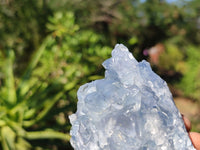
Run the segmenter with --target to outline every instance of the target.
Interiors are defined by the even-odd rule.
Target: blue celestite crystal
[[[195,150],[186,131],[182,118],[174,103],[172,96],[165,81],[153,72],[148,62],[144,61],[138,62],[123,44],[117,44],[112,52],[112,57],[104,62],[103,65],[106,70],[104,79],[94,81],[81,86],[78,91],[78,97],[77,112],[71,115],[70,119],[72,126],[70,133],[71,135],[71,143],[75,150]]]

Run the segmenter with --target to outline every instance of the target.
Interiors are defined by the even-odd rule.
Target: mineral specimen
[[[112,52],[112,57],[104,62],[103,65],[106,70],[104,79],[94,81],[81,86],[78,91],[78,97],[77,112],[71,115],[70,119],[72,126],[70,133],[71,135],[71,143],[75,150],[195,150],[189,138],[180,114],[175,105],[171,94],[165,81],[163,80],[151,70],[149,63],[143,60],[142,62],[138,62],[123,44],[117,44]]]

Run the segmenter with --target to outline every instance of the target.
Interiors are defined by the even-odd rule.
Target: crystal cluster
[[[153,72],[148,62],[144,61],[138,62],[123,44],[117,44],[112,52],[112,57],[104,62],[103,65],[106,70],[104,79],[94,81],[81,86],[78,91],[78,97],[77,112],[71,115],[70,119],[72,126],[70,133],[71,135],[71,143],[75,150],[195,150],[189,138],[180,114],[175,105],[171,94],[167,86],[166,82]]]

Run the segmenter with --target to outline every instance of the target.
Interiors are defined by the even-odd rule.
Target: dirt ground
[[[192,100],[185,98],[179,97],[175,97],[174,100],[176,104],[176,105],[180,112],[190,119],[190,120],[192,123],[192,131],[195,131],[200,132],[200,104]]]

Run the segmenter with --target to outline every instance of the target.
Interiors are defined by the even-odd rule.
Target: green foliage
[[[67,119],[67,115],[75,110],[75,101],[77,88],[86,80],[94,80],[102,77],[100,76],[92,76],[98,72],[101,76],[102,68],[100,65],[104,59],[110,56],[111,48],[107,46],[100,46],[104,39],[90,30],[84,31],[79,30],[79,26],[75,24],[73,13],[69,12],[65,13],[57,12],[54,16],[50,17],[47,27],[51,33],[45,39],[39,48],[34,54],[27,68],[22,77],[18,78],[13,72],[15,59],[15,55],[13,50],[7,49],[5,54],[1,50],[1,59],[4,63],[0,63],[2,71],[0,94],[0,142],[3,150],[19,150],[26,149],[26,150],[34,148],[31,141],[33,140],[48,139],[59,139],[68,142],[70,137],[68,133],[64,134],[63,132],[69,132],[70,125]],[[51,122],[53,122],[53,127]]]
[[[183,69],[181,65],[182,65],[183,59],[183,53],[181,53],[181,52],[177,46],[171,43],[167,43],[165,46],[165,51],[162,53],[161,54],[159,58],[159,66],[167,70],[171,70],[173,71],[180,72],[184,71],[181,69]]]
[[[199,34],[197,26],[198,15],[198,11],[199,5],[197,6],[198,0],[188,1],[187,2],[178,0],[177,4],[173,3],[169,3],[164,0],[147,0],[143,2],[139,0],[119,0],[115,1],[109,0],[99,0],[95,1],[89,0],[77,0],[71,1],[67,0],[65,7],[74,12],[77,17],[77,21],[79,22],[82,27],[91,28],[91,27],[96,31],[102,33],[108,37],[107,41],[114,45],[118,42],[123,42],[124,44],[140,51],[140,57],[142,57],[142,50],[153,46],[159,42],[162,42],[170,38],[177,36],[181,36],[191,43],[200,43],[198,38]],[[128,41],[133,37],[131,36],[135,36],[138,40],[137,44],[131,45]]]
[[[200,99],[200,79],[199,81],[200,75],[200,56],[199,58],[200,54],[199,47],[189,46],[187,48],[187,58],[185,63],[186,67],[186,69],[183,73],[183,77],[181,81],[178,85],[179,88],[182,89],[185,95],[193,98],[194,99]]]
[[[61,89],[59,92],[58,90],[56,94],[52,95],[52,92],[56,92],[54,90],[59,88],[57,82],[47,83],[39,81],[39,77],[33,75],[34,69],[36,65],[37,65],[44,50],[44,47],[41,47],[36,53],[31,62],[27,70],[22,78],[15,78],[13,71],[14,61],[14,51],[8,49],[6,55],[4,58],[0,58],[4,60],[4,64],[1,66],[3,70],[2,75],[3,73],[2,84],[0,90],[0,99],[1,103],[0,108],[1,115],[0,116],[0,139],[1,145],[3,150],[19,150],[24,149],[28,150],[32,147],[27,140],[36,139],[47,138],[51,139],[56,138],[64,140],[69,140],[69,135],[59,132],[55,130],[47,130],[47,128],[42,129],[36,128],[34,130],[34,126],[40,124],[39,121],[44,121],[47,114],[53,107],[57,101],[61,98],[64,93]]]
[[[47,34],[45,25],[47,21],[48,17],[51,13],[52,12],[45,1],[35,0],[22,0],[24,1],[18,0],[13,1],[9,0],[1,0],[0,3],[0,36],[1,34],[0,41],[0,49],[2,50],[13,49],[15,53],[16,57],[15,60],[17,63],[18,70],[16,71],[17,75],[22,73],[24,70],[26,66],[27,68],[26,62],[30,60],[30,57],[33,52],[40,46],[40,44]]]

